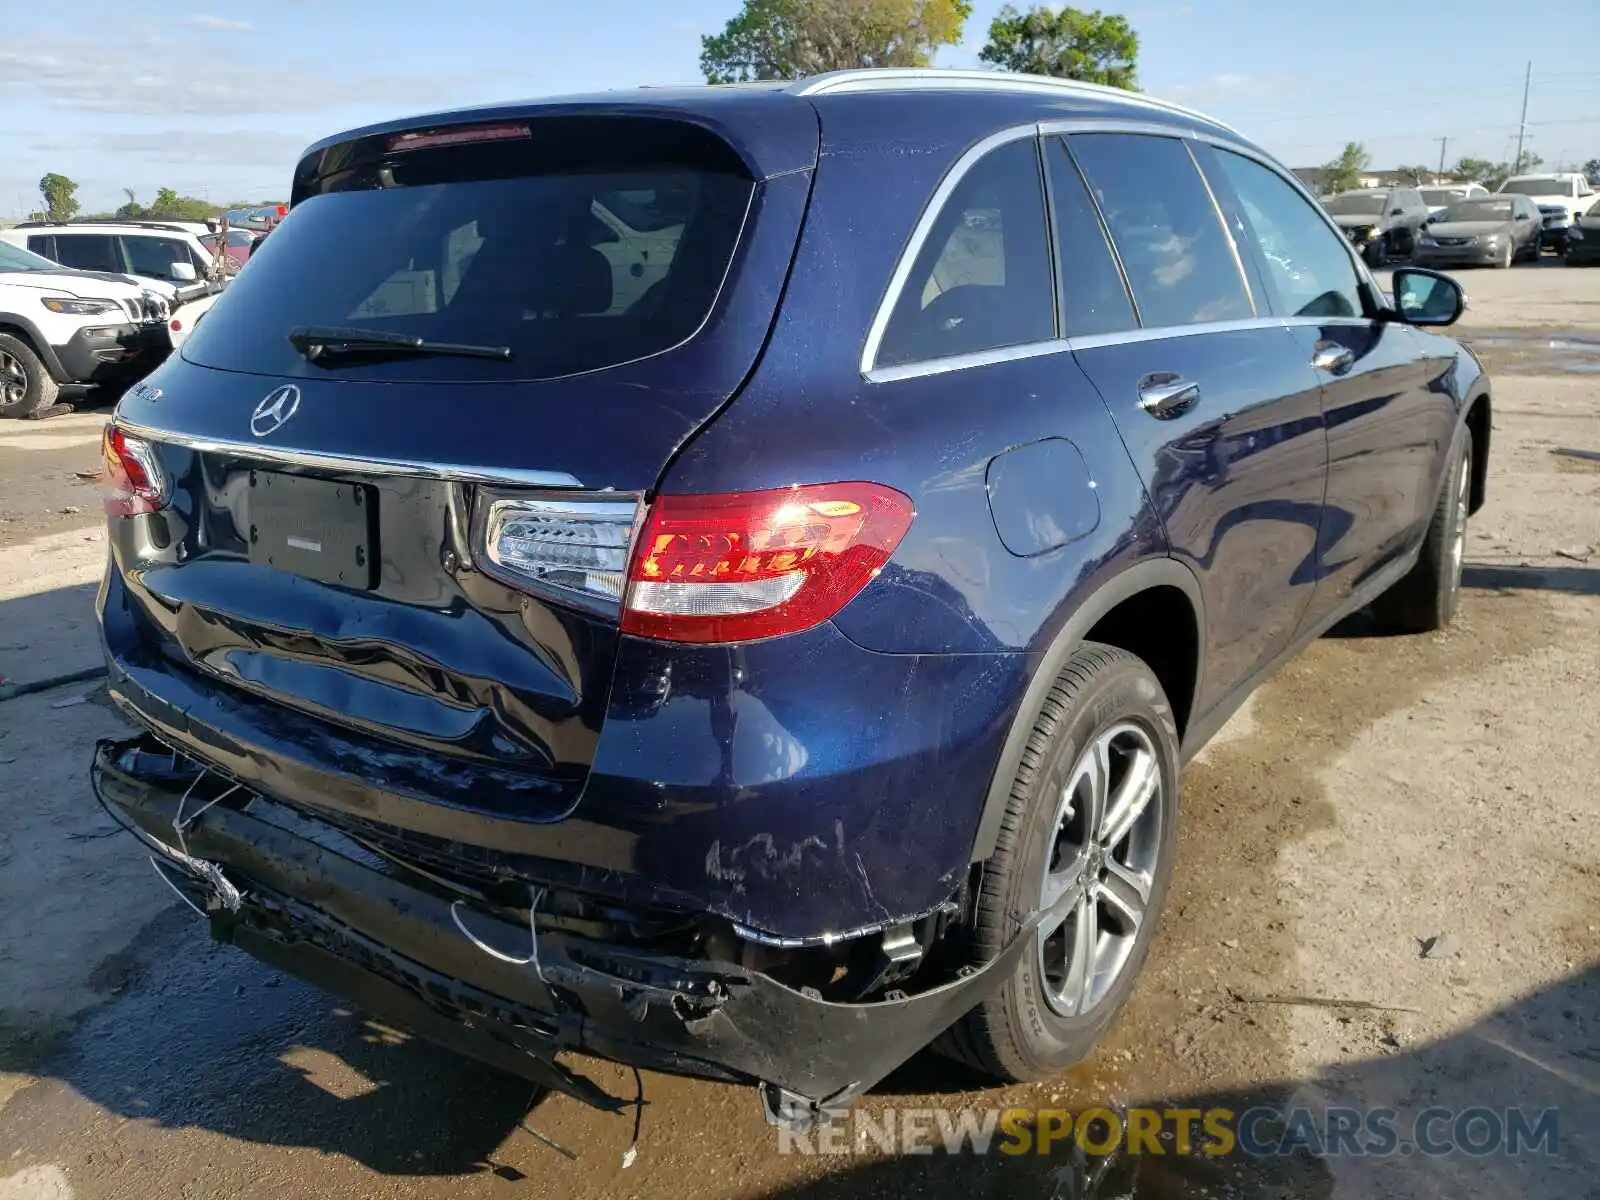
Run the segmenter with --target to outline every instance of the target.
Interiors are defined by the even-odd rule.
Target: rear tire
[[[0,418],[24,418],[49,409],[55,404],[59,388],[40,358],[26,342],[12,335],[0,333]]]
[[[1144,661],[1115,647],[1085,642],[1062,668],[1035,724],[1009,797],[994,853],[984,865],[974,912],[974,962],[986,962],[1006,947],[1022,923],[1043,907],[1053,911],[1001,989],[967,1015],[936,1044],[940,1051],[1008,1083],[1035,1080],[1057,1073],[1086,1057],[1123,1007],[1147,955],[1171,874],[1178,816],[1179,742],[1172,711],[1159,682]]]
[[[1463,429],[1446,472],[1446,481],[1435,509],[1417,562],[1410,572],[1374,602],[1371,611],[1383,627],[1401,633],[1418,633],[1439,630],[1451,622],[1459,608],[1462,568],[1471,485],[1472,437],[1469,429]]]

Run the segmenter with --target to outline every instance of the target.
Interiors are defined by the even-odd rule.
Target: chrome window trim
[[[1236,263],[1256,314],[1253,318],[1179,326],[1141,327],[1109,334],[1057,339],[884,367],[876,366],[876,355],[892,313],[917,258],[949,198],[969,170],[990,151],[1022,137],[1065,136],[1074,133],[1123,133],[1197,140],[1248,158],[1276,174],[1306,201],[1340,243],[1356,273],[1358,285],[1365,283],[1381,303],[1384,293],[1343,232],[1304,184],[1271,156],[1233,136],[1159,123],[1105,118],[1066,118],[1037,121],[1000,130],[975,143],[951,166],[928,201],[896,263],[868,331],[860,362],[860,373],[868,383],[885,383],[1058,353],[1065,350],[1267,326],[1369,324],[1373,317],[1317,318],[1281,317],[1262,312],[1242,263],[1242,253],[1219,209],[1217,215],[1235,253]],[[1215,208],[1217,201],[1203,170],[1194,164]]]
[[[948,170],[928,200],[890,276],[867,334],[859,364],[860,374],[870,379],[877,368],[876,358],[894,309],[898,303],[905,284],[927,239],[950,197],[974,165],[994,150],[1018,140],[1036,136],[1037,124],[1032,122],[998,131],[983,138],[964,152]],[[898,364],[893,369],[917,364]]]
[[[1369,318],[1283,318],[1271,315],[1212,322],[1128,329],[1111,333],[1066,337],[980,352],[875,369],[865,377],[871,383],[887,383],[1019,360],[1117,345],[1165,340],[1207,334],[1282,328],[1298,325],[1371,325]]]
[[[1065,339],[1068,348],[1075,351],[1122,344],[1164,340],[1198,335],[1285,327],[1285,319],[1269,315],[1259,315],[1254,317],[1180,325],[1150,327]]]
[[[203,437],[171,431],[119,419],[114,424],[131,435],[203,453],[227,454],[241,459],[322,470],[432,479],[447,481],[561,489],[582,488],[582,482],[567,472],[516,468],[484,468],[448,463],[341,455],[277,445]]]
[[[823,73],[800,82],[790,90],[797,96],[914,90],[958,90],[1080,96],[1114,100],[1125,104],[1190,117],[1231,133],[1237,132],[1205,114],[1170,101],[1109,86],[1037,75],[973,70],[926,68],[880,68]]]
[[[1060,353],[1070,350],[1069,342],[1061,337],[1045,340],[946,357],[870,369],[863,372],[864,378],[871,383],[884,383],[939,374]]]

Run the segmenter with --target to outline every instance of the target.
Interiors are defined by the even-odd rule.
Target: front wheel
[[[1375,601],[1371,610],[1382,625],[1397,632],[1416,633],[1437,630],[1449,624],[1459,608],[1461,583],[1471,486],[1472,440],[1470,430],[1463,429],[1446,474],[1446,482],[1435,508],[1418,559],[1412,570]]]
[[[1381,235],[1368,243],[1363,251],[1363,257],[1368,266],[1375,269],[1384,265],[1387,256],[1386,245],[1386,238]]]
[[[1500,252],[1495,264],[1499,269],[1508,269],[1512,266],[1515,255],[1515,250],[1513,245],[1508,241]]]
[[[27,343],[9,334],[0,334],[0,418],[15,418],[30,417],[54,406],[59,388],[40,358]]]
[[[999,990],[945,1035],[938,1048],[1006,1082],[1022,1082],[1050,1076],[1086,1057],[1120,1011],[1146,958],[1173,867],[1178,811],[1178,736],[1170,706],[1158,680],[1142,660],[1118,648],[1087,642],[1064,665],[1035,724],[1011,792],[994,854],[985,864],[974,913],[974,959],[985,962],[1003,949],[1029,914],[1044,913],[1031,947]]]

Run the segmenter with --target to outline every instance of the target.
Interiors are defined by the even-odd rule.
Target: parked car
[[[1519,195],[1527,197],[1537,205],[1543,217],[1544,228],[1542,246],[1561,252],[1564,248],[1568,230],[1577,215],[1587,210],[1594,203],[1596,192],[1581,172],[1517,175],[1506,180],[1496,194]]]
[[[1517,260],[1538,260],[1543,228],[1541,213],[1526,196],[1509,195],[1459,201],[1432,217],[1425,231],[1419,236],[1415,260],[1420,265],[1435,267],[1470,265],[1490,265],[1508,268]]]
[[[194,234],[177,225],[158,222],[109,222],[88,221],[79,223],[24,222],[8,230],[0,230],[0,239],[22,246],[60,264],[79,269],[125,273],[170,289],[172,303],[177,306],[217,289],[221,284],[213,269],[213,256]]]
[[[0,417],[36,417],[51,412],[63,394],[126,385],[153,370],[169,351],[164,325],[167,315],[166,300],[122,276],[73,271],[11,244],[0,242]]]
[[[1457,611],[1466,520],[1483,501],[1490,433],[1489,383],[1474,356],[1432,330],[1460,315],[1461,289],[1438,272],[1396,269],[1392,307],[1338,227],[1286,169],[1230,127],[1139,93],[978,72],[872,70],[761,88],[700,88],[522,102],[374,125],[319,141],[296,167],[292,213],[182,349],[122,402],[106,436],[112,562],[98,598],[112,696],[147,732],[98,747],[93,780],[219,937],[409,1028],[594,1104],[620,1103],[557,1060],[576,1050],[647,1068],[758,1083],[773,1119],[800,1120],[852,1099],[930,1041],[1003,1080],[1046,1077],[1088,1054],[1123,1004],[1149,949],[1178,846],[1180,767],[1280,663],[1357,608],[1395,630],[1436,630]],[[595,205],[683,225],[660,277],[621,308]]]
[[[1476,183],[1463,183],[1420,187],[1419,192],[1431,215],[1436,215],[1448,206],[1462,200],[1472,199],[1489,195],[1488,191],[1483,185]]]
[[[1600,261],[1600,203],[1592,204],[1586,213],[1576,218],[1568,228],[1564,246],[1564,259],[1567,266],[1593,265]]]
[[[244,229],[230,228],[225,235],[219,231],[205,235],[199,239],[202,246],[208,255],[214,258],[220,243],[224,245],[224,254],[227,261],[225,265],[228,274],[234,274],[248,260],[252,246],[258,238],[257,233]]]
[[[1408,258],[1414,253],[1417,239],[1430,216],[1428,206],[1415,188],[1350,190],[1325,200],[1324,206],[1371,266],[1377,266],[1394,257]]]

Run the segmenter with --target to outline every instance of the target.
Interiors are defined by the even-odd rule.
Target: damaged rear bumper
[[[530,936],[530,919],[447,892],[397,866],[316,818],[242,789],[184,820],[181,838],[175,828],[196,769],[148,736],[100,743],[92,766],[98,794],[139,828],[171,878],[207,913],[214,935],[420,1035],[598,1106],[615,1109],[621,1102],[557,1062],[560,1053],[581,1052],[645,1069],[768,1085],[816,1108],[850,1102],[938,1035],[1006,979],[1031,937],[1031,926],[1022,926],[1003,955],[921,990],[866,1003],[835,1003],[732,963],[664,955],[551,929]]]

